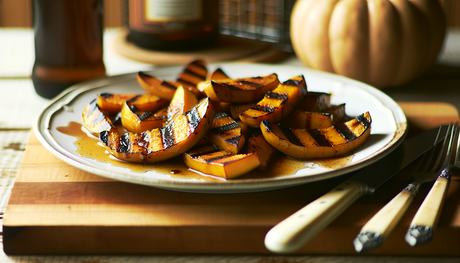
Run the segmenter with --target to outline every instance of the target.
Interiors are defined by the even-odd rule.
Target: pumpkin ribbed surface
[[[444,11],[438,0],[297,0],[291,15],[291,38],[294,51],[303,64],[311,68],[334,73],[358,80],[380,88],[400,85],[412,80],[422,74],[435,63],[437,55],[442,46],[446,28],[446,21]]]

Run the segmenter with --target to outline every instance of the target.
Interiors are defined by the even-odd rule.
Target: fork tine
[[[460,123],[456,122],[455,127],[456,131],[455,133],[457,141],[455,152],[456,152],[454,162],[455,165],[456,163],[459,159],[460,153],[460,138],[457,136],[460,136],[460,135],[458,131],[459,127],[458,129],[458,124]]]
[[[431,168],[430,172],[435,172],[441,169],[446,166],[449,162],[451,158],[452,152],[452,147],[453,141],[455,134],[454,126],[451,122],[449,125],[440,151],[433,166],[431,166]]]
[[[454,163],[448,163],[452,161],[452,151],[456,145],[456,153],[454,158],[458,158],[460,149],[460,141],[458,123],[456,123],[449,134],[449,138],[446,137],[444,143],[448,140],[450,145],[446,152],[444,161],[440,171],[435,173],[439,174],[431,189],[425,198],[411,222],[406,234],[405,239],[408,244],[412,246],[416,246],[424,244],[431,240],[439,218],[449,185],[452,174],[451,173],[451,168],[459,166],[457,159],[455,159]]]
[[[432,165],[434,160],[436,159],[435,163],[439,162],[439,153],[437,160],[435,157],[436,152],[437,154],[438,143],[442,130],[442,126],[441,124],[438,128],[436,136],[431,149],[427,153],[423,155],[421,159],[418,163],[414,169],[414,171],[429,171],[430,166],[431,167],[435,167],[435,165]],[[446,138],[447,133],[448,134],[450,125],[445,133],[444,138]],[[444,142],[442,147],[446,146],[445,145]]]

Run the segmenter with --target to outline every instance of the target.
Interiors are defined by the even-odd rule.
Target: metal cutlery
[[[454,168],[460,168],[459,149],[460,147],[459,132],[457,125],[452,129],[450,137],[452,146],[455,143],[455,154],[454,162],[449,165],[441,171],[431,189],[425,198],[410,224],[410,225],[405,237],[406,242],[412,246],[416,246],[424,244],[431,240],[439,218],[444,202],[450,182],[452,174],[451,171]],[[447,158],[451,157],[452,151],[447,154]],[[453,151],[453,147],[449,150]]]
[[[436,130],[434,129],[403,141],[401,145],[392,152],[378,161],[362,169],[347,180],[319,198],[309,204],[284,220],[272,228],[265,236],[265,244],[266,248],[275,253],[288,253],[293,252],[299,249],[327,226],[359,198],[365,195],[372,195],[376,189],[432,147],[432,142],[436,136]]]
[[[448,165],[452,152],[452,144],[456,130],[453,125],[449,125],[446,132],[445,138],[440,148],[438,146],[438,141],[441,136],[441,127],[439,127],[436,138],[433,143],[433,147],[429,151],[425,153],[412,173],[414,180],[408,185],[386,205],[369,220],[363,227],[353,242],[357,252],[366,252],[380,247],[383,242],[391,232],[404,214],[414,198],[417,194],[419,188],[423,183],[432,182],[436,179],[440,172]]]

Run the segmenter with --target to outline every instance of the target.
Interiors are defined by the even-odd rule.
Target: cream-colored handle
[[[296,251],[321,231],[335,219],[353,203],[365,193],[367,186],[360,182],[355,180],[347,180],[316,200],[301,209],[272,228],[267,234],[265,238],[265,244],[266,248],[275,253],[288,253]]]
[[[406,235],[406,242],[413,246],[424,244],[430,241],[439,218],[446,195],[450,181],[450,177],[445,177],[442,176],[438,177],[413,219]]]
[[[372,250],[378,248],[395,227],[408,208],[415,196],[415,191],[409,191],[416,186],[409,185],[397,195],[371,218],[363,227],[354,241],[355,250],[358,252],[363,252]]]

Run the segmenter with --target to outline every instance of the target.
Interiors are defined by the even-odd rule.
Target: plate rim
[[[274,190],[337,177],[356,171],[381,159],[389,154],[401,144],[407,134],[407,119],[401,107],[392,99],[380,90],[367,84],[331,73],[296,66],[258,63],[246,63],[232,62],[228,63],[212,63],[207,66],[248,65],[290,68],[312,73],[326,78],[353,85],[363,89],[379,99],[382,104],[391,111],[397,128],[393,133],[393,137],[385,147],[380,147],[376,153],[344,169],[334,170],[321,174],[316,174],[313,179],[309,176],[277,177],[254,179],[244,179],[236,181],[230,180],[223,182],[180,181],[168,179],[149,178],[149,180],[138,180],[143,177],[111,172],[81,160],[77,160],[68,155],[55,139],[55,148],[49,140],[54,139],[48,128],[50,124],[49,120],[57,111],[83,93],[117,81],[130,80],[135,77],[137,73],[129,73],[95,79],[77,84],[67,89],[50,102],[37,117],[33,127],[36,136],[43,146],[54,155],[63,161],[79,169],[108,178],[120,181],[149,186],[170,190],[200,193],[235,193],[252,192]],[[172,66],[160,67],[149,72],[169,71],[173,69],[180,69],[184,66]]]

